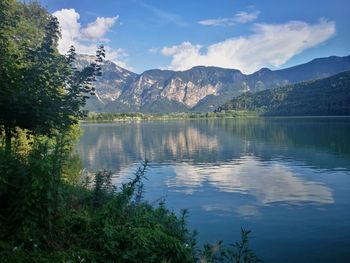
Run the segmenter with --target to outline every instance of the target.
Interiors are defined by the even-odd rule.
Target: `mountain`
[[[230,99],[248,91],[255,92],[304,81],[322,78],[350,69],[350,56],[342,57],[332,57],[316,59],[304,64],[289,68],[275,71],[264,68],[252,74],[246,75],[235,69],[228,69],[213,67],[198,66],[186,71],[175,71],[154,69],[146,71],[141,74],[136,74],[120,67],[109,61],[104,62],[102,68],[102,75],[96,83],[96,94],[87,103],[86,108],[93,111],[116,112],[164,112],[203,111],[212,111]],[[92,57],[81,55],[77,58],[80,66],[86,65]]]
[[[111,102],[115,101],[132,84],[138,75],[121,67],[110,61],[107,60],[102,63],[102,71],[103,73],[94,84],[96,89],[95,96],[90,97],[86,106],[86,109],[90,111],[104,111],[104,108]],[[76,66],[79,70],[87,66],[95,60],[95,56],[78,54],[76,58]]]
[[[334,115],[350,115],[350,70],[327,78],[295,84],[254,93],[248,92],[240,96],[229,101],[217,109],[217,111],[230,110],[249,110],[262,112],[266,115],[291,116],[311,116]]]

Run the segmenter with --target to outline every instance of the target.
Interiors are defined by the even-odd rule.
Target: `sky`
[[[78,53],[94,54],[97,46],[102,43],[106,48],[107,58],[128,69],[138,73],[155,68],[177,70],[186,70],[199,65],[238,69],[247,74],[253,73],[263,67],[274,69],[284,68],[307,62],[315,58],[321,57],[350,55],[350,0],[295,0],[291,1],[275,0],[99,0],[39,0],[60,22],[62,37],[59,43],[59,50],[63,55],[73,43]]]

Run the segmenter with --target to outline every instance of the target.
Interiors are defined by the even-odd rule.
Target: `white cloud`
[[[200,65],[209,65],[204,63],[205,61],[203,60],[205,60],[204,56],[200,55],[200,49],[203,47],[200,45],[193,45],[189,42],[183,42],[181,45],[177,46],[168,47],[164,47],[161,51],[162,54],[166,56],[173,56],[172,61],[170,67],[169,65],[169,69],[178,70],[184,70],[192,68],[193,66]]]
[[[99,17],[93,22],[89,23],[86,27],[82,27],[79,22],[80,16],[74,9],[62,9],[53,13],[53,15],[57,17],[60,25],[62,37],[59,41],[58,45],[58,49],[61,54],[66,54],[71,45],[75,46],[77,53],[92,55],[95,55],[97,47],[100,43],[104,43],[108,42],[108,39],[103,38],[117,20],[119,16],[111,17]],[[105,44],[106,54],[106,58],[113,61],[122,67],[127,67],[125,60],[127,56],[126,52],[121,49],[115,49]]]
[[[200,25],[209,26],[231,26],[236,24],[236,21],[235,23],[234,18],[218,18],[216,19],[212,19],[202,20],[198,22]]]
[[[260,13],[260,11],[255,11],[250,13],[243,11],[239,12],[235,15],[235,21],[239,23],[247,23],[253,21],[257,19]]]
[[[62,10],[54,12],[53,15],[58,19],[61,30],[61,34],[62,36],[60,40],[59,41],[59,52],[63,54],[67,52],[69,49],[71,45],[72,45],[76,46],[78,39],[79,41],[80,35],[80,30],[81,26],[79,22],[78,21],[80,17],[79,13],[78,13],[73,9],[62,9]]]
[[[240,11],[235,14],[234,17],[230,18],[224,18],[210,19],[199,21],[198,23],[205,26],[232,26],[238,23],[244,24],[253,21],[257,19],[260,13],[260,11],[254,11],[249,13],[244,11]]]
[[[89,39],[99,39],[104,36],[109,29],[114,25],[118,18],[118,16],[114,16],[116,17],[97,17],[97,19],[93,22],[89,23],[85,28],[81,30],[83,37],[85,37]]]
[[[184,42],[178,46],[164,47],[161,51],[164,56],[172,56],[172,62],[168,68],[176,70],[186,70],[198,65],[223,67],[240,69],[243,73],[251,73],[263,67],[277,67],[282,65],[294,56],[331,38],[335,33],[336,29],[335,22],[322,19],[316,24],[310,24],[300,21],[290,21],[284,24],[255,24],[253,28],[253,33],[246,37],[231,38],[209,46],[203,51],[201,45],[194,45],[189,42]]]

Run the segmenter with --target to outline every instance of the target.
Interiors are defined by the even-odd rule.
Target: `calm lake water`
[[[78,150],[85,168],[90,171],[101,169],[112,170],[116,175],[115,184],[130,178],[142,160],[147,158],[150,162],[145,183],[145,198],[155,204],[164,197],[168,206],[177,212],[182,208],[189,208],[189,225],[198,229],[200,242],[224,240],[226,244],[240,239],[240,227],[251,229],[254,237],[251,241],[251,246],[265,262],[350,262],[350,118],[260,118],[250,119],[190,120],[103,124],[81,124],[84,133],[78,146]]]

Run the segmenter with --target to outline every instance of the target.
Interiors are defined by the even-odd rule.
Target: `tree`
[[[1,3],[0,18],[0,103],[0,124],[5,132],[6,148],[11,150],[11,139],[15,132],[15,128],[27,129],[36,134],[51,135],[55,130],[63,131],[76,122],[84,113],[81,109],[85,104],[89,93],[93,95],[94,89],[92,83],[101,73],[101,63],[105,55],[103,45],[98,48],[95,62],[78,72],[74,67],[75,51],[73,46],[66,56],[60,55],[57,50],[58,41],[60,36],[58,20],[37,4],[33,3],[28,5],[11,0],[5,0]]]

